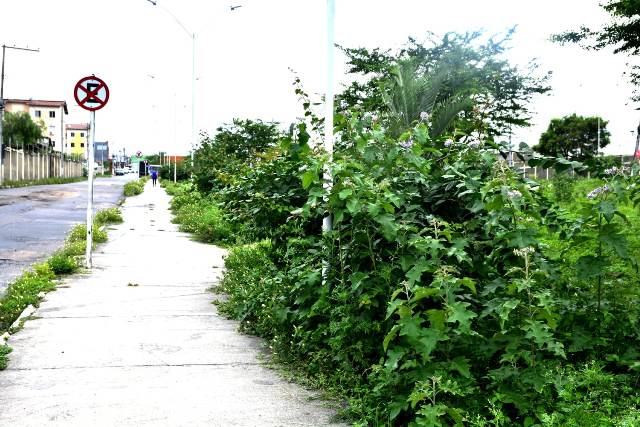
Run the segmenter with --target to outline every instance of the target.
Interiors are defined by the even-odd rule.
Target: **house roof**
[[[89,129],[89,124],[85,123],[81,123],[79,124],[67,124],[65,127],[66,130],[85,130],[85,131]]]
[[[52,107],[56,108],[63,107],[65,114],[68,114],[68,110],[66,101],[41,100],[27,99],[4,99],[4,104],[10,103],[19,104],[23,104],[34,107]]]

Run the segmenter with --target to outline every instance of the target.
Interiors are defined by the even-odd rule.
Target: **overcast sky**
[[[96,114],[96,140],[109,140],[116,150],[183,153],[191,146],[191,39],[166,10],[172,12],[190,32],[196,32],[196,128],[209,132],[235,117],[291,122],[302,113],[292,87],[294,69],[310,94],[324,92],[325,70],[326,0],[158,0],[158,7],[145,0],[0,0],[0,43],[39,48],[39,53],[7,50],[5,70],[5,97],[66,100],[70,108],[67,123],[87,122],[90,114],[76,107],[72,88],[80,78],[93,73],[107,82],[111,92],[108,105]],[[507,0],[336,0],[336,42],[346,47],[400,48],[410,36],[423,41],[428,31],[436,32],[485,30],[490,35],[518,25],[508,56],[513,63],[523,65],[537,57],[541,71],[553,71],[551,95],[536,98],[531,108],[536,112],[533,128],[518,133],[514,140],[535,144],[551,118],[570,114],[599,115],[608,120],[613,142],[606,152],[632,154],[635,138],[630,131],[636,128],[640,115],[628,101],[632,90],[622,75],[627,58],[606,52],[586,52],[575,46],[559,46],[548,42],[550,34],[585,25],[598,26],[609,19],[596,0],[539,0],[535,2]],[[338,52],[336,59],[336,84],[346,83],[344,59]],[[243,5],[232,12],[230,6]]]

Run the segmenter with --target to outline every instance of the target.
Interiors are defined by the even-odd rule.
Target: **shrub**
[[[0,344],[0,370],[2,370],[6,369],[7,365],[7,356],[12,350],[9,346],[2,344]]]
[[[77,270],[79,266],[76,257],[67,253],[63,250],[56,252],[46,260],[47,263],[50,267],[54,274],[58,275],[69,274],[73,273]]]
[[[120,210],[116,207],[112,207],[114,208],[109,208],[98,211],[95,215],[94,219],[94,223],[99,226],[109,224],[113,224],[122,223],[123,219]]]
[[[31,304],[37,306],[40,300],[38,294],[41,292],[47,292],[55,289],[55,284],[52,280],[55,276],[50,266],[46,263],[36,265],[33,271],[26,272],[10,285],[7,290],[5,295],[0,299],[0,331],[6,331],[20,314],[24,308]]]
[[[183,198],[175,211],[174,222],[180,224],[180,231],[193,233],[200,240],[206,242],[224,242],[231,236],[232,228],[228,221],[224,218],[220,209],[212,199],[201,199],[197,197],[193,198],[190,196],[178,196]]]
[[[568,202],[572,200],[573,196],[573,192],[575,184],[576,178],[571,176],[567,173],[561,173],[563,174],[558,174],[551,180],[553,188],[553,192],[555,200],[559,202]]]
[[[72,229],[67,238],[68,243],[72,243],[86,241],[86,235],[87,231],[86,224],[78,224]],[[93,243],[102,243],[106,242],[108,238],[107,233],[94,223],[92,230],[92,235]]]
[[[125,183],[124,188],[124,195],[129,197],[141,194],[144,190],[144,186],[146,182],[146,179],[142,178],[141,179]]]

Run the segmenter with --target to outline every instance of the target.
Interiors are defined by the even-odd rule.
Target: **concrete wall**
[[[62,160],[60,153],[54,153],[48,154],[24,152],[21,150],[3,147],[4,151],[0,172],[3,181],[24,181],[63,177],[79,177],[83,175],[83,167],[82,162],[67,160]]]

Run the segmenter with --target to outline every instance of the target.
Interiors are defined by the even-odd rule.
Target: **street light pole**
[[[33,49],[26,47],[26,48],[14,46],[9,46],[2,44],[2,62],[0,74],[0,184],[2,184],[4,179],[4,160],[3,150],[4,152],[3,143],[3,128],[4,106],[4,81],[5,57],[6,49],[22,50],[24,51],[39,52],[39,49]]]
[[[158,6],[171,16],[192,40],[192,57],[191,100],[192,107],[191,108],[191,163],[193,168],[194,156],[194,149],[196,144],[195,129],[195,91],[196,75],[195,71],[196,57],[196,36],[195,32],[189,31],[173,13],[164,7],[158,4],[158,2],[153,0],[146,0],[154,6]]]

